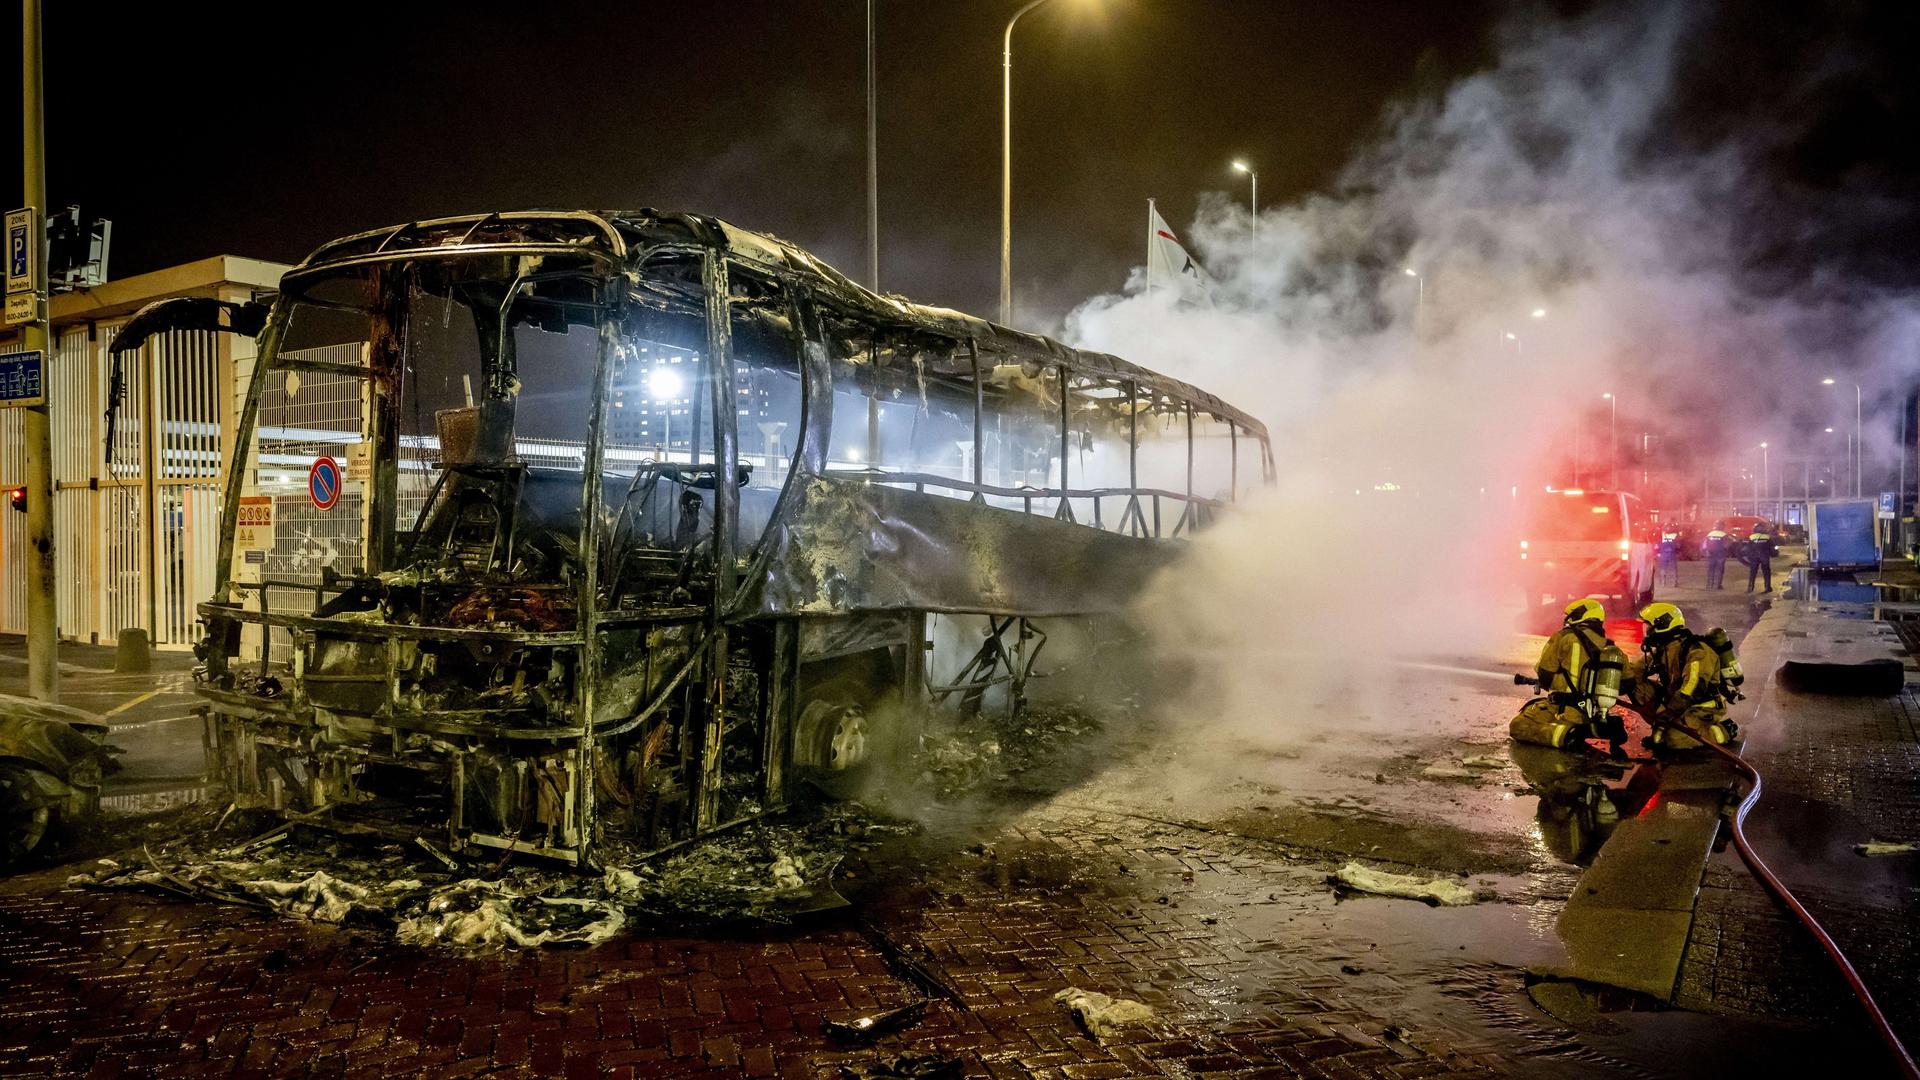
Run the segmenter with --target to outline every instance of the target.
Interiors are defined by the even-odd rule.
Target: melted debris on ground
[[[1367,868],[1355,862],[1349,862],[1328,879],[1335,887],[1377,895],[1421,900],[1432,906],[1460,906],[1474,903],[1478,897],[1472,889],[1443,877],[1428,879]]]
[[[847,903],[833,888],[834,873],[849,852],[866,850],[914,827],[878,818],[858,803],[841,803],[744,825],[651,860],[611,867],[598,877],[540,865],[457,863],[430,845],[366,841],[319,830],[296,820],[238,844],[210,828],[98,861],[67,879],[70,886],[150,889],[182,896],[248,905],[322,922],[387,928],[402,942],[470,950],[592,944],[614,937],[635,917],[780,921]]]
[[[1065,746],[1103,730],[1103,724],[1082,704],[1028,704],[1015,716],[986,714],[963,720],[930,723],[921,740],[919,781],[941,799],[953,799],[996,783],[1004,783],[1045,763]],[[1112,707],[1126,711],[1137,707],[1130,698]]]
[[[1054,1001],[1059,1004],[1096,1040],[1103,1040],[1120,1028],[1150,1023],[1156,1018],[1153,1008],[1137,1000],[1116,998],[1106,994],[1073,987],[1069,987],[1054,994]]]

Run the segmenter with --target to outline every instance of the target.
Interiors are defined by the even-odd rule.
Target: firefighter
[[[1723,529],[1715,528],[1708,533],[1702,546],[1702,554],[1706,561],[1707,587],[1718,590],[1723,588],[1723,583],[1726,563],[1730,554],[1731,540]]]
[[[1749,570],[1747,592],[1753,592],[1756,578],[1763,578],[1766,592],[1772,593],[1770,560],[1778,551],[1773,539],[1763,525],[1756,525],[1747,540],[1744,559]]]
[[[1728,642],[1723,653],[1717,642],[1726,643],[1724,632],[1711,631],[1705,637],[1691,633],[1678,606],[1660,601],[1644,607],[1638,615],[1645,629],[1640,656],[1627,670],[1626,695],[1633,708],[1646,718],[1653,729],[1652,746],[1665,749],[1695,749],[1705,740],[1725,745],[1738,735],[1734,723],[1727,718],[1727,703],[1739,697],[1726,672],[1740,670]]]
[[[1618,695],[1624,656],[1604,635],[1604,606],[1594,599],[1582,598],[1566,606],[1562,627],[1544,643],[1532,680],[1520,675],[1516,681],[1529,682],[1546,696],[1532,698],[1510,723],[1510,736],[1516,740],[1565,749],[1590,737],[1606,737],[1611,756],[1624,757],[1626,733],[1623,722],[1611,712]]]
[[[1663,586],[1678,587],[1678,562],[1681,546],[1679,532],[1670,530],[1663,530],[1657,550],[1658,583]]]

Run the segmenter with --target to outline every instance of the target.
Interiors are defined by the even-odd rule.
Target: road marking
[[[123,724],[111,725],[112,731],[116,733],[142,729],[149,727],[191,720],[197,720],[201,718],[199,713],[188,713],[184,714],[135,721]]]
[[[138,696],[108,710],[101,714],[102,719],[121,713],[152,698],[168,691],[168,687],[160,687]]]

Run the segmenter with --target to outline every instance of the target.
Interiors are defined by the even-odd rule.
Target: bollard
[[[140,628],[123,628],[118,632],[114,672],[119,673],[144,673],[151,669],[151,657],[147,632]]]

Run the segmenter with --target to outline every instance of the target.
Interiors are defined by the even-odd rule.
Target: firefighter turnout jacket
[[[1575,625],[1563,628],[1550,636],[1544,644],[1535,669],[1539,687],[1556,705],[1580,705],[1590,693],[1589,667],[1607,642],[1602,634]]]
[[[1643,646],[1643,654],[1628,668],[1629,697],[1654,725],[1656,743],[1685,749],[1694,745],[1695,736],[1717,742],[1729,741],[1731,733],[1726,722],[1728,689],[1722,682],[1723,658],[1705,638],[1683,631]]]

